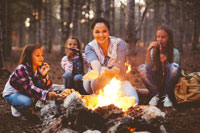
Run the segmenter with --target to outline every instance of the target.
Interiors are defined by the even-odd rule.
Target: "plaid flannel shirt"
[[[38,70],[36,74],[35,75],[32,71],[32,68],[30,64],[26,63],[25,65],[23,64],[19,65],[16,69],[12,74],[10,77],[10,82],[11,86],[21,93],[22,93],[29,96],[33,97],[37,99],[41,99],[39,100],[44,101],[47,99],[48,90],[52,85],[52,81],[51,83],[50,79],[45,79],[46,77],[47,76],[43,77],[39,72]],[[39,80],[41,84],[42,82],[42,86],[38,87],[37,83]]]

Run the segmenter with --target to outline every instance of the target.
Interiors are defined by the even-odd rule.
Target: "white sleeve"
[[[68,60],[67,56],[64,56],[61,61],[61,66],[65,71],[66,72],[72,72],[73,66],[72,62],[68,61]]]

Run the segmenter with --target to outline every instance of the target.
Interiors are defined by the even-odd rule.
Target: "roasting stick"
[[[162,75],[163,75],[159,89],[161,90],[165,81],[165,67],[163,61],[162,63]],[[163,47],[162,43],[159,43],[160,48],[163,49]],[[160,54],[163,54],[163,51],[160,50]]]
[[[85,50],[83,50],[72,48],[66,48],[72,50],[76,52],[85,52]]]

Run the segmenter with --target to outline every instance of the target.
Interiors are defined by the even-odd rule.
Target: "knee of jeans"
[[[77,82],[82,81],[82,75],[78,74],[80,75],[75,75],[74,77],[74,81]]]
[[[21,110],[23,108],[27,108],[31,106],[32,104],[32,99],[27,97],[27,98],[23,100],[23,104],[21,106]]]
[[[179,74],[180,72],[180,68],[178,64],[176,63],[172,63],[169,65],[169,69],[170,75],[175,76]]]
[[[68,78],[72,78],[72,76],[73,76],[71,72],[67,72],[63,74],[63,78],[66,78],[64,79]]]
[[[83,81],[83,85],[84,89],[88,94],[92,94],[93,92],[90,86],[90,82],[88,81]]]
[[[145,77],[145,76],[147,73],[148,65],[144,64],[143,64],[141,65],[137,68],[137,69],[139,73],[139,74],[141,77]]]

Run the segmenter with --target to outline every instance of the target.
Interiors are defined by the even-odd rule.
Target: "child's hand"
[[[46,63],[44,63],[41,68],[40,71],[40,72],[42,75],[43,76],[47,75],[47,73],[50,69],[50,66]]]
[[[53,99],[57,98],[58,96],[59,95],[55,92],[49,92],[48,94],[48,98],[52,100]]]
[[[66,51],[66,55],[67,55],[69,61],[71,61],[71,60],[74,56],[75,55],[75,51],[70,49],[69,47]]]
[[[166,66],[168,63],[167,57],[163,54],[160,54],[160,61]]]
[[[151,43],[147,49],[147,51],[149,51],[153,48],[155,48],[159,46],[158,42],[155,41]]]

